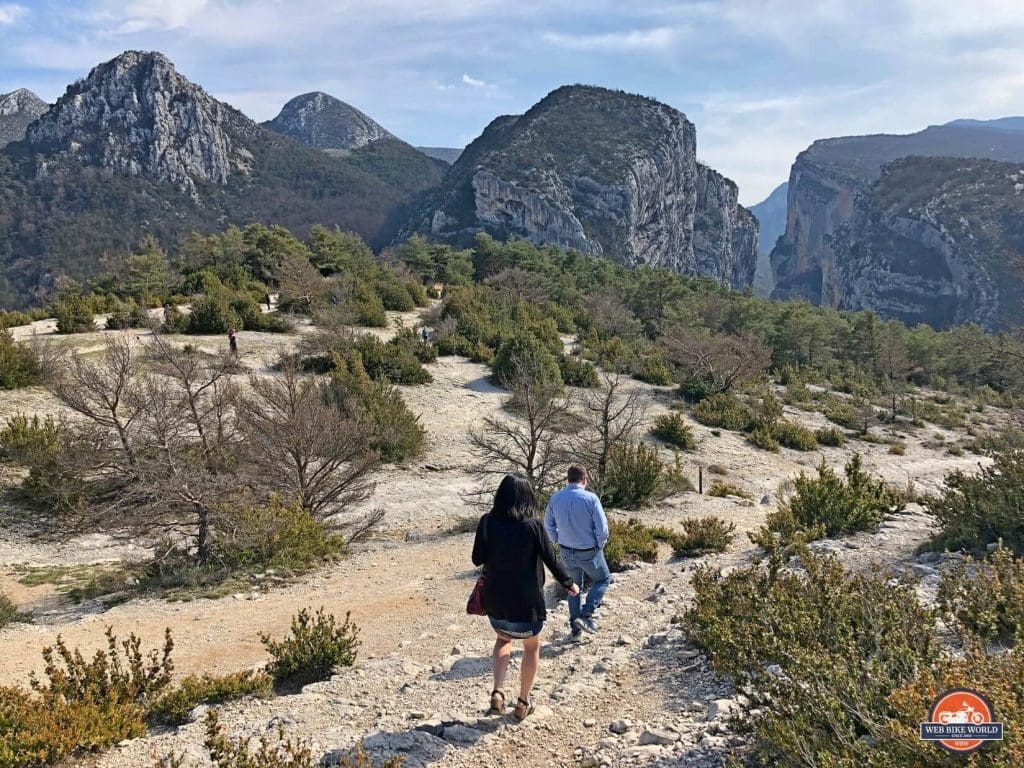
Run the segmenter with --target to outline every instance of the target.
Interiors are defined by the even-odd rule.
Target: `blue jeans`
[[[602,550],[596,547],[590,550],[578,551],[571,550],[563,546],[560,550],[561,559],[567,570],[581,590],[584,583],[584,577],[589,577],[591,584],[585,604],[581,607],[581,596],[568,596],[570,629],[576,618],[592,616],[601,603],[610,581],[610,572]]]

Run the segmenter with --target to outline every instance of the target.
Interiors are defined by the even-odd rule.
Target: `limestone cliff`
[[[994,331],[1020,325],[1024,318],[1024,282],[1020,273],[1024,247],[1024,165],[971,159],[917,157],[900,160],[886,166],[880,179],[855,199],[852,216],[828,238],[835,265],[831,275],[840,309],[871,309],[883,316],[901,319],[909,324],[926,323],[939,328],[972,322]]]
[[[820,140],[799,155],[792,168],[789,180],[786,231],[770,256],[777,283],[773,295],[778,298],[805,298],[820,305],[839,306],[843,297],[837,274],[836,256],[830,242],[831,235],[854,216],[856,196],[878,179],[885,164],[906,156],[977,157],[1008,161],[1024,160],[1024,133],[993,129],[986,124],[970,125],[953,124],[933,126],[915,134],[858,136]]]
[[[11,93],[0,95],[0,148],[12,142],[22,140],[29,125],[46,111],[49,105],[29,90],[25,89],[19,89]]]
[[[555,90],[522,116],[505,116],[494,120],[449,170],[441,187],[428,195],[404,229],[404,233],[418,231],[458,243],[468,243],[477,232],[487,231],[500,238],[519,237],[607,257],[628,266],[653,265],[692,275],[706,275],[741,287],[751,283],[756,256],[757,221],[736,203],[736,185],[710,169],[701,170],[696,160],[696,130],[681,112],[651,99],[595,87],[568,86]]]
[[[334,97],[322,92],[312,92],[295,97],[284,106],[278,116],[263,125],[271,130],[295,139],[309,146],[325,150],[353,150],[381,139],[395,139],[393,135],[361,111]]]

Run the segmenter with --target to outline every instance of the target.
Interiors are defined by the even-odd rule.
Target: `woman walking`
[[[558,582],[572,594],[578,594],[579,589],[559,561],[539,519],[536,495],[528,479],[520,474],[505,475],[498,488],[491,511],[483,516],[478,525],[472,555],[473,564],[485,567],[486,581],[483,593],[483,603],[496,637],[493,653],[493,689],[490,702],[490,713],[505,714],[506,702],[503,687],[510,661],[513,641],[522,641],[524,649],[518,701],[514,710],[515,719],[524,720],[534,709],[530,695],[538,670],[540,654],[540,636],[546,616],[543,588],[545,564]]]

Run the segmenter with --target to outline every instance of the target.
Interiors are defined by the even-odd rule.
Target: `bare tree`
[[[724,334],[711,334],[702,330],[678,327],[671,330],[665,337],[664,342],[670,361],[678,365],[687,378],[700,380],[707,385],[711,393],[725,393],[737,386],[753,380],[767,369],[770,362],[770,352],[759,339],[751,335],[739,336]]]
[[[529,478],[538,493],[544,493],[553,487],[569,456],[568,435],[572,425],[569,402],[560,394],[559,387],[541,378],[530,366],[514,359],[509,367],[514,373],[504,377],[501,384],[512,393],[508,406],[516,418],[489,416],[485,418],[483,428],[469,433],[473,454],[479,461],[475,471],[482,479],[513,472],[520,472]]]
[[[600,494],[607,471],[610,457],[615,447],[633,442],[639,428],[647,414],[640,390],[626,391],[627,379],[619,374],[604,373],[599,390],[585,393],[580,406],[583,425],[573,440],[574,452],[588,468],[594,491]]]
[[[251,377],[249,392],[239,396],[236,407],[242,438],[241,474],[253,488],[279,493],[321,519],[345,510],[369,497],[375,484],[368,477],[378,462],[378,455],[371,447],[372,427],[369,421],[345,413],[328,402],[324,384],[310,377],[303,377],[292,362],[284,361],[281,376],[270,378]]]

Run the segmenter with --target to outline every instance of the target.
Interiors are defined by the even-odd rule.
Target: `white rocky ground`
[[[138,556],[145,548],[96,535],[63,541],[32,539],[10,510],[0,510],[6,525],[0,532],[0,587],[36,614],[36,623],[0,629],[0,684],[26,684],[29,672],[41,668],[40,648],[60,635],[88,651],[102,646],[105,627],[142,636],[145,646],[157,646],[165,626],[174,630],[177,671],[221,673],[260,665],[267,659],[256,634],[283,635],[298,608],[324,606],[339,616],[350,610],[364,641],[358,666],[293,696],[224,705],[224,721],[231,734],[257,735],[282,726],[287,734],[309,740],[326,757],[363,739],[374,755],[404,753],[407,766],[720,765],[738,740],[727,720],[738,694],[711,673],[705,660],[671,623],[690,598],[689,576],[698,563],[731,568],[749,561],[755,551],[743,534],[760,526],[786,480],[824,460],[839,467],[855,449],[864,453],[866,466],[891,482],[931,491],[951,468],[976,466],[977,456],[951,456],[921,445],[936,434],[957,435],[930,427],[901,438],[907,445],[905,456],[891,456],[884,445],[857,444],[803,454],[783,449],[778,455],[756,450],[735,433],[714,434],[695,423],[699,446],[684,462],[695,480],[698,465],[726,472],[724,479],[745,489],[755,500],[683,494],[639,515],[648,521],[672,524],[688,516],[715,514],[735,523],[739,533],[729,553],[694,561],[662,561],[617,576],[601,618],[602,633],[580,646],[564,643],[565,603],[550,611],[535,713],[524,724],[483,716],[490,688],[490,648],[493,636],[482,619],[465,616],[464,606],[474,575],[469,562],[471,536],[445,533],[454,521],[477,512],[463,497],[476,486],[466,431],[502,406],[504,394],[487,381],[487,368],[458,358],[444,358],[429,367],[436,381],[428,386],[404,388],[405,397],[430,431],[427,456],[410,466],[383,469],[369,506],[386,510],[385,535],[338,564],[282,586],[271,573],[241,594],[182,603],[138,599],[105,610],[97,603],[74,606],[51,585],[24,586],[17,567],[105,562]],[[933,521],[913,504],[908,512],[886,520],[879,533],[819,544],[853,565],[907,562],[921,578],[925,596],[938,578],[928,558],[913,559],[913,549],[931,533]],[[187,754],[191,765],[206,766],[200,721],[125,744],[85,764],[110,768],[137,768],[173,751]],[[242,363],[263,374],[279,350],[294,343],[294,336],[241,334]],[[58,406],[43,389],[31,389],[2,394],[0,414],[54,412]],[[652,415],[668,406],[666,392],[635,383],[649,394]],[[98,349],[102,333],[74,337],[79,349]],[[822,416],[786,410],[812,428],[824,423]],[[189,339],[213,350],[227,343],[221,338]],[[506,690],[514,700],[515,674]],[[706,484],[720,476],[705,472]]]

